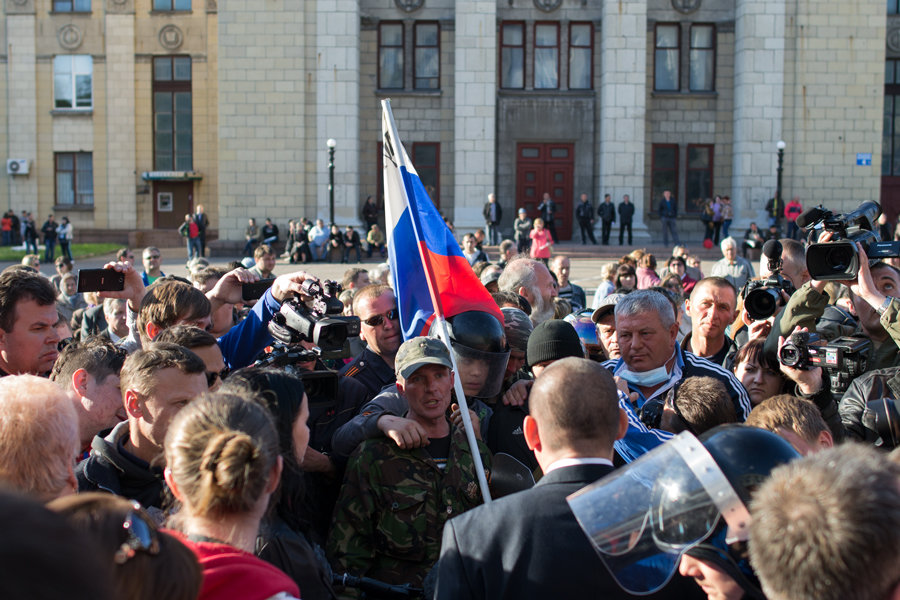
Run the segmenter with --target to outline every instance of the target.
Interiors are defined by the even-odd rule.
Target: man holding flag
[[[388,100],[382,100],[383,113],[382,126],[386,224],[392,276],[400,315],[401,329],[405,340],[426,333],[431,326],[449,348],[451,343],[446,320],[467,311],[485,312],[494,316],[502,327],[503,319],[502,313],[467,262],[460,247],[433,204],[399,139]],[[478,476],[478,486],[485,501],[490,500],[487,484],[470,418],[461,376],[456,378],[454,384],[462,418]],[[499,369],[501,383],[506,364],[505,359]],[[454,371],[459,373],[454,355],[450,353]],[[489,373],[484,376],[486,381],[492,379]]]

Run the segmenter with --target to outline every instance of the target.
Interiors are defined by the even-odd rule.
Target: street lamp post
[[[783,168],[784,152],[786,144],[783,140],[779,140],[776,145],[777,149],[777,171],[776,194],[776,199],[779,204],[782,200],[782,178]]]
[[[326,143],[328,149],[329,163],[328,161],[329,179],[329,183],[328,187],[329,195],[329,224],[332,225],[335,223],[334,210],[334,168],[334,157],[336,144],[336,140],[332,138],[329,138]],[[780,173],[779,175],[779,182],[780,180]]]

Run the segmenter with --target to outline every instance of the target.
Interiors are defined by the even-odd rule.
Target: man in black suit
[[[632,598],[616,584],[579,526],[566,501],[566,496],[612,472],[613,442],[625,435],[628,418],[619,407],[614,380],[599,364],[582,358],[564,358],[547,367],[534,383],[530,396],[530,413],[523,422],[525,439],[545,474],[535,487],[476,508],[449,521],[444,528],[441,556],[438,565],[437,600],[480,598],[495,600],[541,598]],[[676,578],[657,598],[684,598],[703,597],[693,583]]]

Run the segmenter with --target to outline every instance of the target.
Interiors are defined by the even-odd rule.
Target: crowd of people
[[[275,225],[248,224],[245,262],[218,268],[195,256],[187,279],[165,274],[159,248],[143,248],[140,268],[126,247],[105,268],[123,277],[123,290],[77,294],[71,261],[60,256],[52,279],[25,262],[0,272],[0,471],[3,530],[0,545],[9,570],[0,585],[2,597],[267,599],[412,596],[439,598],[648,597],[690,599],[895,598],[900,592],[900,460],[897,400],[900,395],[900,271],[894,263],[868,260],[860,245],[857,276],[841,281],[814,281],[807,268],[804,242],[780,237],[781,257],[763,256],[755,269],[722,223],[721,258],[707,274],[682,244],[665,258],[638,249],[603,267],[603,280],[591,297],[571,279],[571,258],[541,251],[555,242],[552,200],[544,198],[543,215],[514,239],[500,240],[495,232],[464,235],[461,251],[495,304],[449,316],[446,344],[432,331],[402,331],[403,290],[392,289],[389,263],[374,269],[348,267],[338,292],[302,271],[273,277],[279,251],[295,262],[360,257],[360,234],[299,220],[282,243]],[[750,289],[772,298],[772,313],[760,317],[746,300]],[[244,297],[245,284],[273,280],[258,300]],[[383,235],[369,222],[369,252],[383,251]],[[322,322],[321,305],[336,303],[343,320]],[[341,323],[360,332],[333,345]],[[501,209],[486,205],[484,216],[496,227]],[[809,361],[830,350],[840,359]]]

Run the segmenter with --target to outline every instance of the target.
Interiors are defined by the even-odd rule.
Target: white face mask
[[[617,376],[634,385],[641,387],[650,387],[665,382],[669,376],[665,363],[657,368],[642,372],[635,372],[626,367],[618,372]],[[675,355],[673,350],[673,354],[669,361]]]
[[[623,369],[616,374],[631,384],[641,387],[650,387],[662,383],[668,379],[668,373],[664,364],[663,366],[643,372],[634,372],[627,368]]]

